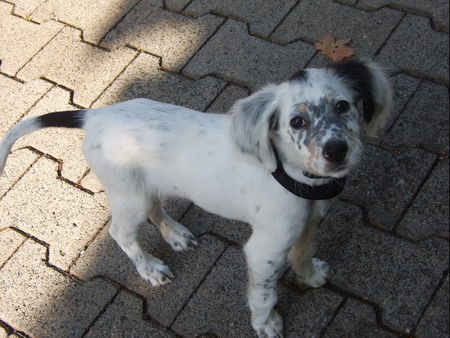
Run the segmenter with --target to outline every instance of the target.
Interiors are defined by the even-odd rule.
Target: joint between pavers
[[[53,37],[46,42],[39,50],[30,57],[28,61],[25,62],[22,66],[18,68],[14,75],[17,76],[21,70],[25,68],[33,59],[36,55],[37,55],[47,46],[58,36],[65,27],[62,25],[61,29],[56,32]]]
[[[436,158],[423,179],[417,187],[415,191],[413,193],[411,197],[407,202],[399,218],[395,224],[392,229],[393,232],[400,236],[398,232],[398,227],[400,223],[406,215],[409,209],[412,205],[416,199],[419,193],[423,187],[430,178],[433,172],[433,171],[437,166],[439,162],[439,158]]]
[[[299,4],[302,1],[300,0],[296,0],[298,1],[294,4],[292,6],[285,14],[275,26],[272,30],[268,35],[268,38],[272,38],[272,35],[285,20],[291,13]]]
[[[95,324],[98,320],[107,310],[110,305],[113,304],[118,295],[119,295],[120,291],[117,287],[115,293],[107,303],[106,301],[106,303],[98,313],[97,315],[87,327],[84,332],[83,331],[82,337],[86,336],[89,331]]]
[[[6,331],[8,335],[12,335],[14,334],[18,336],[19,337],[30,338],[31,336],[24,332],[16,329],[4,321],[0,319],[0,327],[6,330]]]
[[[37,154],[39,155],[24,171],[2,195],[0,195],[0,202],[14,187],[25,175],[38,160],[42,158],[42,154]],[[31,150],[27,147],[22,148],[16,150],[27,149]]]
[[[176,314],[171,322],[167,328],[172,329],[172,327],[178,318],[178,317],[183,311],[189,302],[200,287],[207,278],[217,263],[219,261],[226,251],[230,246],[230,244],[226,244],[228,245],[225,245],[222,251],[211,265],[204,275],[195,288]],[[200,235],[199,238],[201,237]]]
[[[328,280],[326,284],[322,287],[336,293],[347,299],[355,299],[360,301],[372,307],[375,313],[375,317],[377,326],[389,332],[398,336],[410,336],[410,332],[406,331],[399,330],[398,328],[392,327],[387,324],[383,321],[383,308],[378,304],[374,301],[358,294],[354,290],[347,289],[340,285],[335,283],[331,280]]]
[[[92,237],[87,241],[82,249],[76,256],[68,266],[66,270],[70,272],[71,269],[81,257],[84,253],[95,240],[98,236],[108,224],[111,220],[112,218],[113,217],[109,216],[102,226],[98,229],[97,230]],[[76,273],[72,275],[76,276]],[[77,277],[78,278],[81,280],[81,278]]]
[[[348,301],[348,297],[344,296],[341,302],[339,303],[330,319],[328,321],[324,326],[320,333],[319,332],[318,337],[324,337],[325,334],[330,325],[332,325],[332,324],[337,316],[343,308],[347,305]]]
[[[140,52],[137,52],[127,65],[126,63],[126,65],[123,68],[111,81],[99,94],[92,102],[89,107],[92,107],[98,100],[112,85],[125,71],[138,57],[140,54]],[[72,96],[71,101],[73,101],[73,97]],[[127,46],[126,48],[128,48],[133,49]],[[136,51],[135,49],[132,50]]]
[[[417,328],[423,317],[424,317],[427,310],[429,308],[437,293],[441,288],[445,282],[449,279],[449,269],[447,268],[444,273],[443,276],[430,297],[423,309],[419,317],[412,330],[411,335],[415,335]]]
[[[13,226],[14,227],[10,227],[10,229],[15,231],[25,237],[26,237],[26,240],[30,240],[44,247],[45,249],[45,257],[42,261],[45,263],[46,267],[50,268],[66,277],[78,282],[83,282],[81,279],[57,266],[50,263],[50,244],[40,239],[35,236],[28,233],[18,228]]]
[[[399,19],[397,23],[390,32],[386,38],[381,44],[380,46],[374,54],[374,57],[378,56],[391,37],[398,28],[405,18],[407,14],[403,12],[402,12],[403,14],[401,18]]]
[[[21,242],[5,260],[0,266],[0,271],[15,254],[22,246],[28,238],[28,237],[25,236],[17,231],[16,230],[15,228],[9,227],[1,230],[0,229],[0,233],[4,231],[8,230],[8,229],[20,234],[23,238],[23,239]],[[1,325],[1,321],[0,319],[0,323]]]

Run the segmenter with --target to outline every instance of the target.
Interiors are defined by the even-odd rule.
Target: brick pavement
[[[374,58],[390,72],[395,94],[394,110],[378,140],[372,139],[366,149],[367,158],[351,176],[347,187],[318,230],[319,257],[329,262],[333,273],[324,288],[313,290],[298,286],[290,269],[281,281],[279,311],[284,316],[287,337],[393,337],[397,336],[448,337],[449,333],[449,205],[449,136],[448,1],[360,0],[281,1],[149,0],[77,1],[55,0],[0,0],[0,135],[22,118],[57,110],[97,107],[135,97],[146,97],[205,111],[226,112],[235,100],[245,96],[267,82],[284,80],[301,67],[326,64],[326,60],[315,52],[312,43],[329,30],[341,38],[350,37],[360,56]],[[176,278],[170,286],[155,290],[139,278],[133,266],[108,235],[109,208],[101,188],[81,156],[81,131],[46,130],[24,138],[15,146],[0,181],[0,337],[63,337],[68,336],[113,337],[253,337],[245,302],[246,273],[241,247],[250,234],[249,226],[212,215],[182,199],[167,200],[168,211],[198,235],[200,248],[186,254],[172,253],[152,225],[142,228],[142,243],[171,266]]]

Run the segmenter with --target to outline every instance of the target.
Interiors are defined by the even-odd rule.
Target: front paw
[[[309,276],[300,278],[299,281],[311,287],[316,288],[317,288],[325,284],[328,276],[329,270],[328,264],[327,263],[316,258],[313,258],[311,262],[312,266],[311,270],[311,274]]]
[[[256,332],[257,332],[258,338],[282,338],[283,336],[283,321],[280,315],[274,310],[272,310],[270,315],[266,322],[260,327],[255,328]]]

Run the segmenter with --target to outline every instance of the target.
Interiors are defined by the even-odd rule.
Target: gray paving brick
[[[359,56],[373,56],[402,17],[402,12],[387,8],[371,13],[336,3],[330,0],[307,0],[301,2],[288,16],[277,29],[272,36],[278,40],[286,42],[292,41],[296,39],[303,39],[310,42],[318,41],[326,32],[332,32],[339,39],[348,38],[352,38],[351,47],[355,49]],[[341,22],[346,24],[335,24]]]
[[[349,299],[343,308],[339,312],[331,324],[327,329],[324,335],[325,338],[340,337],[361,337],[362,333],[366,338],[392,337],[398,337],[395,335],[391,334],[378,326],[376,319],[376,314],[373,308],[369,305],[358,300],[353,299]]]
[[[21,177],[30,166],[35,163],[39,156],[35,153],[27,149],[23,149],[12,152],[9,156],[5,168],[0,178],[0,200],[4,195]]]
[[[449,277],[447,276],[443,284],[436,294],[426,311],[417,328],[416,333],[419,337],[430,338],[444,338],[448,337],[450,332],[449,323]]]
[[[407,107],[388,134],[383,143],[391,146],[422,147],[445,154],[449,153],[449,116],[448,112],[449,102],[449,98],[448,87],[428,82],[424,82],[409,103]]]
[[[416,191],[424,180],[428,175],[437,156],[420,150],[415,149],[399,154],[393,154],[378,147],[367,145],[361,162],[354,173],[350,174],[343,195],[349,197],[368,208],[368,217],[370,221],[384,228],[391,229],[399,222],[403,212],[413,198]]]
[[[0,201],[0,228],[15,227],[46,242],[49,246],[49,262],[63,269],[67,268],[83,249],[86,244],[105,223],[109,214],[106,205],[106,200],[103,194],[90,195],[56,178],[57,163],[44,158],[36,162],[22,178]]]
[[[0,266],[2,266],[11,256],[23,243],[27,238],[12,229],[5,229],[0,232],[0,246],[2,249],[0,252]]]
[[[318,257],[329,263],[332,270],[330,279],[332,283],[338,285],[342,288],[378,304],[381,308],[381,319],[385,324],[397,329],[407,332],[411,331],[432,295],[448,266],[449,245],[447,240],[435,238],[415,244],[368,226],[364,224],[361,210],[353,205],[338,202],[333,207],[326,219],[319,228],[318,235]]]
[[[33,20],[39,22],[43,22],[52,19],[66,23],[83,31],[83,40],[96,44],[101,40],[111,28],[113,28],[130,9],[140,1],[138,0],[91,1],[87,0],[49,0],[45,1],[30,14]]]
[[[191,60],[183,70],[188,75],[199,77],[213,73],[235,81],[251,88],[256,89],[269,82],[280,82],[286,80],[298,70],[303,68],[314,53],[314,48],[310,45],[300,41],[286,46],[275,44],[248,34],[246,24],[229,19],[208,42]]]
[[[30,22],[10,14],[13,8],[13,6],[4,2],[0,2],[0,46],[2,46],[0,50],[0,59],[2,60],[1,71],[10,75],[15,75],[18,70],[22,67],[44,46],[63,28],[62,24],[54,21],[50,21],[41,25]]]
[[[18,73],[18,77],[26,81],[40,77],[44,77],[73,90],[74,90],[73,102],[87,108],[102,92],[123,70],[131,61],[135,56],[138,53],[128,48],[122,48],[109,52],[100,49],[80,41],[80,31],[70,27],[66,27],[48,44]]]
[[[105,227],[95,240],[72,267],[71,272],[84,280],[88,280],[96,276],[105,276],[123,285],[127,288],[145,297],[147,301],[147,313],[154,319],[164,326],[169,326],[192,293],[225,248],[225,244],[210,236],[199,237],[199,246],[194,250],[183,253],[174,253],[164,241],[155,226],[149,224],[142,228],[139,237],[144,248],[167,264],[175,276],[170,285],[154,288],[147,282],[140,277],[131,261],[108,234],[109,227]]]
[[[449,36],[445,33],[436,31],[432,29],[429,19],[422,17],[411,15],[407,15],[389,38],[376,59],[388,68],[390,72],[405,70],[418,76],[430,77],[434,79],[448,83]]]
[[[162,57],[162,68],[177,71],[181,69],[192,56],[215,31],[224,20],[218,16],[206,15],[196,19],[188,17],[164,10],[148,1],[142,1],[106,36],[102,43],[104,47],[112,48],[123,45],[130,45],[134,47]]]
[[[164,337],[174,337],[174,335],[150,321],[143,318],[143,304],[142,300],[133,295],[128,292],[122,291],[117,296],[114,301],[87,332],[86,337],[153,337],[157,338]]]
[[[40,79],[24,83],[19,82],[0,74],[0,87],[2,89],[0,93],[0,113],[1,117],[0,122],[0,137],[3,137],[6,132],[36,103],[52,86],[51,84]]]
[[[180,222],[187,227],[197,236],[207,233],[213,233],[218,234],[230,240],[243,244],[247,241],[251,234],[251,227],[247,223],[227,219],[205,211],[197,206],[192,206]]]
[[[435,0],[431,1],[423,0],[416,1],[400,0],[360,0],[358,3],[358,7],[371,10],[379,8],[386,5],[403,10],[423,15],[430,16],[436,29],[442,30],[448,32],[449,26],[449,2],[446,0]]]
[[[101,280],[94,280],[87,283],[81,283],[54,270],[45,264],[46,248],[28,239],[0,271],[0,298],[9,300],[0,302],[0,311],[2,319],[17,330],[27,332],[30,336],[43,337],[56,337],[81,336],[100,312],[113,296],[116,291],[113,286]]]
[[[225,81],[210,77],[206,77],[195,81],[181,76],[177,74],[166,72],[159,69],[159,59],[154,56],[146,54],[140,54],[130,65],[113,83],[103,95],[99,99],[94,106],[98,107],[138,97],[144,97],[159,101],[175,104],[202,111],[206,109],[208,105],[226,84]]]
[[[204,282],[200,286],[176,320],[172,327],[174,331],[182,335],[190,337],[208,333],[229,337],[251,337],[255,336],[250,324],[250,314],[246,304],[246,284],[247,276],[244,257],[241,249],[230,246],[214,267]],[[331,318],[342,298],[325,289],[310,290],[300,294],[285,286],[281,286],[277,309],[284,318],[285,324],[286,337],[296,337],[303,336],[308,337],[317,336]]]
[[[82,142],[84,135],[84,131],[76,129],[49,128],[41,131],[24,136],[17,141],[13,149],[30,146],[57,159],[62,161],[61,172],[61,176],[77,184],[88,168],[88,165],[84,159],[82,151]],[[70,99],[70,92],[59,87],[53,87],[29,112],[23,119],[42,115],[49,112],[75,110],[79,109],[69,103]]]
[[[215,13],[240,20],[249,23],[249,30],[252,34],[267,37],[296,3],[296,0],[280,1],[267,1],[263,0],[249,1],[229,0],[225,1],[217,0],[193,0],[186,9],[186,12],[197,15],[201,15],[210,12]]]
[[[449,187],[448,183],[449,165],[449,160],[441,160],[438,164],[412,204],[405,216],[399,224],[397,231],[404,236],[416,240],[421,240],[434,235],[438,235],[449,239]]]
[[[239,99],[245,98],[250,94],[249,90],[236,85],[231,84],[226,86],[222,93],[219,94],[207,110],[208,112],[212,112],[223,113],[229,112],[234,103]]]

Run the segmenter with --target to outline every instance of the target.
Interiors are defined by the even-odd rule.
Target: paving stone
[[[84,131],[78,129],[56,128],[50,128],[27,135],[18,140],[13,149],[30,146],[57,159],[62,161],[61,172],[61,176],[73,182],[78,183],[88,168],[88,165],[84,159],[82,151],[82,141],[84,137]],[[59,87],[54,87],[37,103],[23,119],[42,115],[50,112],[74,110],[78,109],[70,104],[70,92]]]
[[[364,224],[361,209],[346,203],[338,202],[333,206],[326,219],[319,228],[317,241],[318,245],[317,257],[329,263],[332,270],[330,278],[330,282],[363,298],[376,303],[381,307],[381,320],[387,325],[399,330],[410,332],[419,319],[427,304],[448,266],[449,245],[448,241],[438,238],[431,239],[415,244]]]
[[[362,332],[366,338],[372,337],[374,338],[383,337],[398,337],[395,335],[391,334],[377,325],[376,314],[373,308],[369,305],[358,300],[353,299],[349,299],[343,308],[339,312],[325,332],[324,336],[325,338],[338,337],[361,337]]]
[[[225,244],[210,236],[204,236],[198,238],[199,246],[194,250],[183,253],[173,252],[167,243],[165,243],[156,227],[147,223],[140,231],[139,238],[144,248],[153,255],[164,261],[168,265],[175,276],[170,285],[154,288],[147,282],[140,277],[131,261],[121,250],[114,240],[110,237],[108,232],[109,226],[102,231],[72,267],[71,272],[84,280],[88,280],[96,276],[105,276],[146,298],[147,304],[147,313],[160,324],[164,326],[170,325],[187,300],[225,248]]]
[[[184,69],[183,72],[194,77],[199,77],[213,73],[249,87],[254,90],[270,82],[279,82],[287,80],[297,71],[303,68],[314,53],[314,48],[310,45],[300,41],[284,46],[277,44],[249,35],[247,29],[246,24],[232,20],[228,20],[208,42],[191,60]]]
[[[0,325],[0,338],[5,338],[9,336],[8,332],[2,327]]]
[[[251,1],[227,0],[228,1],[214,0],[194,0],[189,5],[185,11],[191,14],[202,15],[210,12],[237,19],[249,23],[249,29],[250,33],[265,37],[269,36],[273,30],[296,3],[296,0],[280,1],[267,1],[263,0]]]
[[[46,248],[28,239],[0,271],[0,298],[9,300],[0,304],[0,313],[2,313],[2,319],[17,330],[27,332],[30,336],[43,337],[56,337],[81,336],[104,307],[114,295],[117,290],[111,285],[99,279],[84,283],[79,282],[58,272],[52,268],[46,265]]]
[[[430,338],[435,338],[440,337],[445,338],[449,336],[449,330],[450,332],[449,323],[449,278],[447,276],[442,286],[438,291],[426,311],[417,328],[416,333],[419,337]]]
[[[53,86],[49,83],[42,80],[36,80],[24,83],[19,82],[0,74],[0,88],[3,88],[0,92],[0,137],[3,137],[6,133],[33,105],[37,101]]]
[[[159,69],[159,58],[146,54],[140,54],[130,65],[113,83],[103,95],[99,99],[94,106],[99,107],[126,100],[138,97],[144,97],[159,101],[175,104],[202,111],[206,109],[209,104],[225,85],[225,81],[214,78],[209,76],[195,81],[181,76],[177,74],[166,72]]]
[[[393,105],[392,109],[384,126],[379,130],[378,134],[381,139],[388,131],[392,126],[399,116],[412,96],[420,85],[420,80],[409,76],[404,74],[398,74],[391,78],[391,83],[393,91]]]
[[[121,291],[114,301],[88,331],[85,337],[159,337],[174,337],[174,335],[150,321],[143,318],[143,304],[142,300],[127,292]]]
[[[361,162],[354,172],[349,175],[344,192],[344,196],[350,197],[367,208],[369,220],[379,226],[387,229],[391,229],[399,222],[403,212],[413,198],[415,193],[421,184],[427,177],[437,156],[418,149],[414,149],[400,154],[393,154],[378,147],[367,145]]]
[[[214,233],[227,238],[229,240],[243,244],[247,241],[251,234],[251,226],[248,224],[243,222],[227,219],[205,211],[199,207],[194,205],[193,207],[189,209],[180,222],[187,227],[197,236],[207,233]]]
[[[250,313],[246,304],[246,291],[247,275],[244,256],[241,249],[234,247],[229,247],[214,267],[206,279],[200,286],[181,313],[171,328],[176,332],[185,336],[196,336],[206,333],[229,337],[252,337],[256,336],[250,324]],[[280,286],[279,293],[279,302],[277,306],[278,311],[284,318],[286,337],[310,337],[318,335],[333,315],[342,298],[325,289],[310,290],[304,293],[300,294],[285,286]]]
[[[449,115],[448,113],[449,99],[448,87],[429,82],[425,82],[421,86],[386,137],[384,143],[391,146],[422,147],[445,154],[449,153]]]
[[[448,182],[449,170],[449,160],[441,160],[433,171],[430,177],[420,191],[414,202],[404,217],[399,224],[397,231],[402,235],[415,240],[421,240],[434,235],[438,235],[449,239],[449,186]]]
[[[432,1],[422,0],[417,1],[401,0],[360,0],[357,6],[366,9],[373,10],[387,5],[391,7],[427,16],[430,16],[436,29],[448,32],[449,28],[449,2],[446,0],[436,0]]]
[[[49,0],[44,2],[29,15],[37,22],[42,22],[53,19],[63,22],[80,29],[83,31],[83,40],[96,44],[114,27],[129,10],[139,2],[139,0],[117,0],[113,1],[103,0],[93,2],[88,0]]]
[[[0,200],[4,195],[20,178],[27,170],[32,164],[34,164],[39,157],[37,154],[27,149],[22,149],[12,152],[9,156],[5,168],[0,178]]]
[[[102,42],[102,45],[109,48],[114,48],[124,45],[130,45],[134,47],[162,57],[162,68],[177,71],[181,69],[205,42],[217,29],[221,23],[225,20],[217,16],[206,15],[196,19],[188,17],[172,12],[166,11],[148,1],[142,1],[110,32]]]
[[[21,79],[28,80],[44,77],[73,90],[74,90],[74,103],[86,107],[88,107],[134,58],[137,52],[127,48],[122,48],[109,52],[106,51],[80,41],[80,31],[70,27],[66,27],[17,74]]]
[[[285,42],[301,39],[311,42],[317,42],[326,32],[332,32],[339,39],[352,38],[351,47],[357,51],[359,56],[371,56],[375,54],[389,35],[392,30],[400,20],[402,16],[402,12],[386,8],[372,13],[359,10],[358,9],[336,3],[330,0],[307,0],[301,2],[288,16],[272,35],[276,39]],[[336,25],[337,21],[346,23]],[[357,30],[358,34],[354,34]]]
[[[2,266],[11,256],[23,243],[27,238],[11,229],[5,229],[0,232],[0,246],[2,249],[0,252],[0,266]]]
[[[405,70],[418,76],[430,77],[434,79],[448,83],[448,78],[449,68],[448,64],[449,54],[449,38],[448,34],[433,30],[431,26],[428,18],[411,15],[407,15],[389,38],[376,59],[388,68],[390,72]]]
[[[0,46],[2,46],[0,50],[0,59],[2,60],[1,71],[12,76],[19,70],[43,47],[63,28],[62,24],[54,21],[50,21],[44,24],[40,25],[22,19],[10,14],[13,8],[13,6],[4,2],[0,2]]]
[[[57,164],[50,160],[43,158],[37,161],[22,178],[0,201],[0,211],[1,219],[0,228],[15,227],[49,244],[49,262],[65,270],[83,249],[86,244],[106,222],[109,212],[106,206],[106,200],[103,194],[90,195],[56,178]]]
[[[225,88],[213,102],[207,110],[209,112],[215,112],[220,113],[229,112],[235,102],[240,99],[247,97],[250,93],[249,90],[233,84],[230,84]]]

